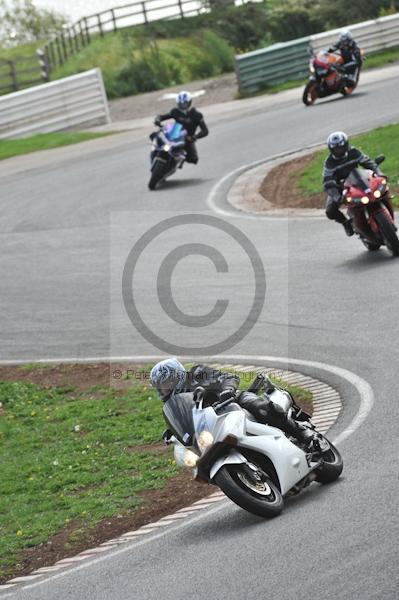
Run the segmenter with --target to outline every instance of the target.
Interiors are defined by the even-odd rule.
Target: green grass
[[[380,154],[386,155],[386,160],[382,163],[381,168],[385,174],[389,177],[391,190],[395,193],[399,193],[399,123],[378,128],[368,133],[350,138],[350,143],[357,147],[373,159]],[[324,160],[328,154],[327,150],[316,153],[310,164],[306,166],[300,174],[298,182],[300,191],[305,195],[312,195],[322,192],[322,172]],[[394,205],[399,206],[398,198],[394,198]]]
[[[226,41],[211,30],[203,29],[189,36],[164,39],[149,39],[138,31],[130,30],[112,33],[103,38],[95,38],[91,44],[69,59],[63,66],[56,69],[52,75],[52,79],[61,78],[96,67],[101,68],[105,87],[109,98],[121,97],[155,90],[207,77],[215,77],[234,68],[234,50]]]
[[[2,447],[2,475],[0,481],[0,576],[18,562],[18,556],[23,549],[44,542],[72,520],[79,527],[87,528],[105,517],[118,515],[138,506],[140,502],[138,492],[159,487],[178,470],[170,459],[152,453],[147,449],[140,449],[140,445],[158,442],[164,426],[160,403],[154,391],[132,381],[130,391],[121,397],[114,389],[91,389],[81,393],[65,388],[42,389],[30,383],[0,382],[0,399],[3,413],[0,417],[0,443]]]
[[[95,385],[81,392],[69,386],[44,389],[27,382],[0,382],[0,443],[2,450],[2,471],[0,481],[0,577],[8,576],[17,567],[24,549],[43,543],[71,523],[73,527],[66,543],[71,545],[83,537],[83,532],[103,519],[127,513],[140,505],[140,492],[162,487],[166,481],[178,471],[171,454],[163,455],[151,451],[151,444],[159,443],[162,432],[165,428],[161,404],[154,390],[142,381],[133,379],[127,392]],[[288,388],[294,392],[309,400],[312,394],[299,388]],[[242,387],[248,387],[250,377],[242,375]]]
[[[77,143],[109,135],[109,133],[70,132],[58,132],[54,133],[50,133],[38,134],[24,138],[14,139],[4,139],[0,140],[0,160],[37,151],[44,150]]]
[[[394,62],[399,61],[399,47],[396,47],[384,50],[383,50],[366,56],[363,67],[364,69],[377,68],[381,67]]]
[[[55,365],[51,363],[27,363],[23,365],[22,364],[19,368],[23,371],[28,371],[28,372],[37,370],[48,369],[54,368]]]

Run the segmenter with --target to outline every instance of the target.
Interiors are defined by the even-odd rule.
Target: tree
[[[5,0],[0,0],[0,42],[4,45],[16,45],[20,43],[26,43],[42,39],[61,30],[67,18],[53,11],[37,8],[33,0],[12,0],[12,2]]]

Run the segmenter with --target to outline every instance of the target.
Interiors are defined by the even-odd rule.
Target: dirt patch
[[[313,160],[315,153],[288,161],[278,165],[269,172],[263,181],[259,190],[260,194],[267,200],[273,203],[276,208],[320,208],[324,208],[325,204],[325,195],[322,191],[318,194],[304,197],[298,185],[298,174]]]

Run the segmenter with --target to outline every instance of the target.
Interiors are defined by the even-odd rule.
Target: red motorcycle
[[[336,168],[339,176],[339,170],[354,167],[344,181],[343,197],[347,210],[348,216],[351,220],[354,231],[358,234],[365,247],[370,251],[378,250],[384,244],[393,256],[399,256],[399,241],[395,222],[394,211],[386,178],[375,174],[371,170],[359,169],[357,161],[349,161]],[[381,155],[374,160],[378,164],[382,163],[385,157]]]
[[[334,53],[323,50],[312,56],[310,63],[311,75],[303,93],[303,101],[306,106],[312,105],[318,98],[322,98],[336,93],[340,93],[345,96],[351,94],[356,87],[359,79],[360,69],[360,64],[357,68],[355,75],[355,81],[350,85],[346,82],[345,75],[344,61],[339,53]]]

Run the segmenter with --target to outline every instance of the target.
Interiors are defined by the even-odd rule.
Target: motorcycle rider
[[[270,400],[265,392],[261,397],[249,391],[242,391],[235,395],[241,380],[238,375],[216,369],[200,364],[193,366],[188,373],[176,358],[168,358],[155,364],[150,373],[150,381],[152,386],[157,389],[159,395],[163,402],[167,402],[172,397],[187,392],[195,392],[199,388],[205,388],[205,394],[211,395],[213,402],[219,399],[223,401],[236,395],[235,402],[252,414],[258,422],[274,426],[308,446],[317,435],[313,431],[293,420],[281,407]],[[164,436],[168,437],[168,429]]]
[[[342,224],[348,236],[352,236],[354,233],[351,221],[338,209],[343,200],[342,194],[343,188],[342,181],[348,176],[355,166],[352,165],[337,172],[335,169],[349,161],[357,160],[359,165],[366,169],[370,169],[377,175],[382,175],[381,171],[376,163],[358,149],[349,145],[348,135],[341,131],[336,131],[329,135],[327,141],[327,145],[330,152],[324,163],[323,172],[323,187],[327,195],[325,210],[328,218]]]
[[[154,123],[160,127],[162,121],[169,119],[173,119],[182,125],[187,132],[185,148],[186,154],[186,162],[196,164],[199,162],[195,141],[208,135],[209,131],[202,113],[192,106],[192,98],[190,93],[186,91],[181,91],[177,97],[177,106],[173,108],[167,113],[156,116]],[[197,134],[196,132],[199,127],[200,130]]]
[[[344,61],[344,66],[346,84],[349,86],[353,86],[356,82],[356,69],[362,65],[362,59],[361,50],[355,41],[352,34],[349,30],[344,30],[340,32],[338,41],[328,49],[328,52],[332,52],[339,51]]]

